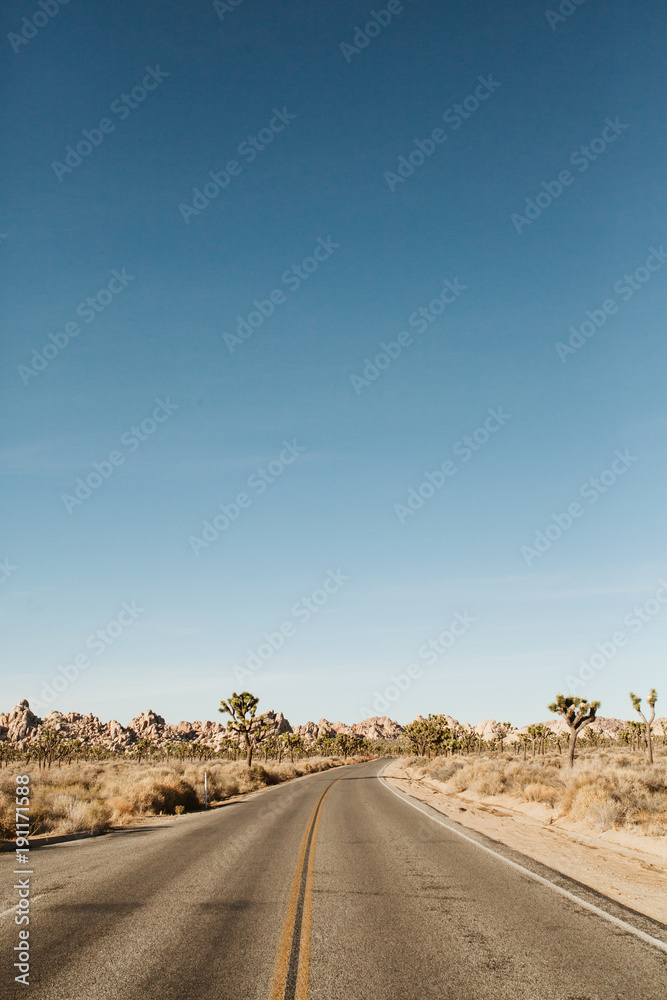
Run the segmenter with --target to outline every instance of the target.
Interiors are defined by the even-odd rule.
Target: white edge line
[[[415,802],[409,800],[404,793],[394,789],[382,775],[388,764],[376,775],[380,782],[407,805],[418,810],[423,815],[482,850],[501,860],[516,870],[558,893],[571,901],[603,918],[616,926],[664,952],[667,953],[667,943],[650,935],[563,888],[487,846],[458,830],[443,819],[434,816]]]

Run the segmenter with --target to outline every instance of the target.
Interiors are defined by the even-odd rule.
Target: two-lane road
[[[616,924],[589,908],[593,895],[570,885],[571,892],[590,902],[587,908],[539,880],[550,874],[526,861],[540,875],[537,879],[446,827],[426,807],[414,808],[376,777],[385,763],[378,761],[329,771],[273,788],[206,813],[184,816],[166,825],[32,851],[31,996],[44,1000],[368,1000],[662,1000],[667,996],[667,953],[641,936],[667,939],[667,929],[628,914],[619,914],[639,931],[639,936],[618,921],[619,906],[596,899],[592,902],[616,917]],[[12,950],[18,938],[13,912],[0,918],[3,965],[0,997],[26,996],[25,987],[13,983]],[[13,854],[0,855],[5,908],[13,903]]]

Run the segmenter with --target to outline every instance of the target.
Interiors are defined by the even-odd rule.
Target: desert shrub
[[[133,783],[128,783],[124,796],[135,813],[152,815],[163,814],[174,814],[176,805],[183,805],[185,810],[190,811],[199,808],[199,800],[196,792],[192,785],[176,774],[164,773],[147,776]]]
[[[464,769],[466,765],[464,761],[458,758],[447,758],[443,760],[438,758],[428,770],[430,775],[440,781],[447,782],[460,771]]]
[[[0,789],[0,838],[4,840],[13,840],[15,836],[15,800],[13,792],[11,797],[4,789]]]
[[[466,757],[438,759],[429,766],[427,773],[444,784],[446,792],[453,794],[469,791],[485,796],[513,795],[524,801],[542,803],[556,809],[559,817],[582,823],[601,831],[616,828],[634,829],[655,836],[667,836],[667,757],[659,754],[653,767],[642,757],[605,750],[582,754],[572,770],[561,766],[562,758],[553,757],[524,761],[515,757]]]
[[[133,761],[113,761],[97,763],[79,763],[39,771],[35,765],[12,764],[0,772],[0,839],[13,840],[15,836],[15,774],[31,774],[31,835],[74,833],[80,831],[102,831],[112,825],[125,826],[139,816],[180,814],[202,808],[204,803],[204,771],[208,777],[209,804],[214,805],[238,794],[248,792],[339,765],[341,761],[335,758],[308,758],[294,762],[256,764],[249,770],[243,762],[213,760],[205,763],[184,763],[173,760],[158,764]]]
[[[553,807],[558,799],[558,792],[554,787],[540,783],[534,782],[524,785],[522,791],[523,798],[527,801],[543,803]]]

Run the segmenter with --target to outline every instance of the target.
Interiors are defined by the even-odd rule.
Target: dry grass
[[[204,764],[183,764],[174,762],[153,765],[130,762],[114,762],[95,764],[73,764],[41,771],[30,765],[12,765],[0,771],[0,840],[15,839],[15,775],[29,773],[31,791],[30,836],[49,834],[58,835],[80,832],[103,832],[114,826],[123,826],[142,816],[176,815],[201,809],[204,804],[204,771],[208,774],[209,803],[214,805],[232,796],[283,782],[312,772],[325,770],[343,762],[335,758],[309,758],[298,762],[254,764],[249,771],[244,763],[215,761]]]
[[[576,760],[574,769],[570,770],[564,757],[548,756],[525,761],[509,754],[501,757],[483,756],[438,758],[430,762],[418,757],[411,763],[417,772],[444,782],[446,792],[453,794],[469,791],[481,796],[512,796],[524,802],[542,803],[553,810],[555,819],[568,819],[601,831],[609,829],[625,829],[653,836],[667,836],[667,752],[659,748],[653,765],[649,765],[643,755],[622,750],[607,749],[584,751]]]

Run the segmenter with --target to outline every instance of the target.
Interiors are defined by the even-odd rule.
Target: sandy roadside
[[[667,924],[667,843],[664,838],[645,837],[638,834],[613,831],[597,834],[592,830],[567,829],[560,820],[552,822],[545,818],[528,815],[529,805],[524,812],[509,796],[480,797],[469,793],[445,794],[442,783],[432,778],[414,778],[414,769],[407,768],[404,761],[398,760],[389,764],[383,775],[396,787],[425,802],[457,822],[504,844],[554,869],[639,912]]]

